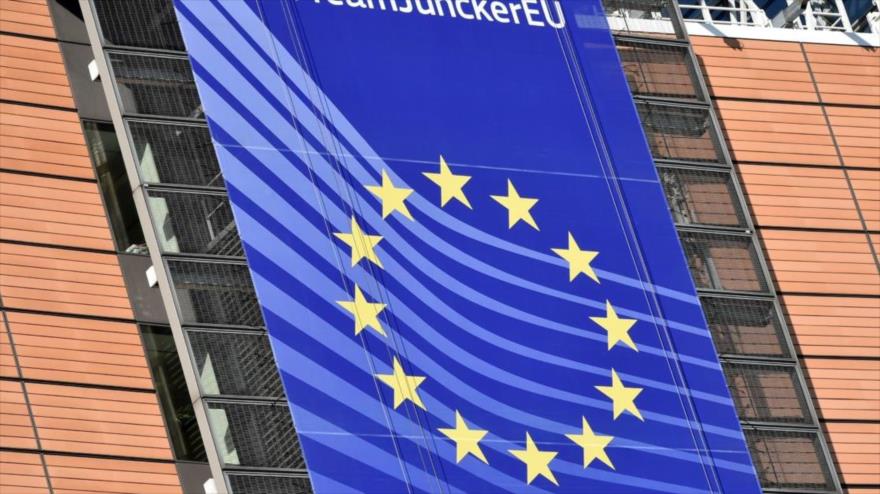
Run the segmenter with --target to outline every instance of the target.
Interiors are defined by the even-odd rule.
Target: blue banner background
[[[452,492],[759,493],[756,477],[599,1],[565,0],[566,29],[417,15],[302,0],[230,2],[176,0],[176,7],[258,295],[316,493]],[[599,252],[591,264],[600,283],[583,274],[570,281],[568,263],[551,249],[566,248],[570,232],[583,250]],[[582,419],[588,420],[594,434],[614,437],[604,450],[614,468],[597,458],[584,467],[584,449],[565,435],[582,433]],[[629,410],[614,418],[611,399],[595,387],[611,385],[613,368],[625,387],[642,389],[634,401],[642,420]],[[456,198],[441,206],[440,187],[425,175],[441,172],[440,154],[453,174],[471,177],[462,189],[470,208]],[[352,314],[340,302],[355,300],[355,284],[367,302],[386,304],[376,317],[385,335],[368,327],[359,332]],[[508,195],[508,180],[522,197],[539,199],[529,211],[539,230],[522,221],[508,227],[508,210],[492,197]],[[383,218],[381,200],[366,187],[381,185],[383,170],[395,187],[412,189],[405,201],[411,220],[400,209]],[[455,442],[441,430],[455,428],[457,411],[470,429],[487,431],[477,444],[485,462],[472,452],[457,459]],[[590,317],[608,317],[606,300],[621,318],[635,321],[629,333],[638,352],[619,341],[609,349],[608,333]],[[381,265],[364,258],[352,266],[352,247],[337,236],[353,233],[352,217],[367,235],[382,236],[372,251]],[[392,374],[395,359],[405,375],[425,377],[397,407],[392,386],[376,376]],[[530,466],[509,451],[526,451],[527,432],[538,450],[557,453],[541,470],[540,461]]]

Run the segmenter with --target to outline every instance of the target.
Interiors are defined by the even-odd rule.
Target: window
[[[188,461],[207,461],[203,444],[192,406],[181,365],[170,328],[161,326],[141,326],[140,328],[157,393],[176,459]]]
[[[130,120],[126,122],[132,139],[142,179],[145,183],[155,183],[223,187],[223,181],[207,127],[202,125],[186,125]]]
[[[833,491],[834,487],[824,455],[821,450],[817,433],[809,432],[745,429],[745,434],[761,484],[766,489],[788,489]]]
[[[311,494],[312,490],[308,477],[302,476],[256,475],[252,474],[247,475],[241,474],[228,474],[227,477],[232,494]]]
[[[721,157],[716,146],[716,140],[708,108],[670,106],[643,102],[638,102],[637,107],[653,157],[659,159],[698,162],[722,162]]]
[[[185,47],[181,36],[171,0],[93,0],[103,36],[107,44],[183,51]]]
[[[626,40],[618,40],[616,44],[624,72],[633,95],[694,100],[699,99],[698,82],[692,72],[687,47],[682,45],[649,43]]]
[[[698,170],[679,168],[661,168],[658,171],[673,218],[676,223],[684,225],[715,225],[743,228],[747,227],[745,217],[740,207],[730,173],[723,171]]]
[[[108,57],[113,71],[122,108],[126,114],[138,114],[188,118],[204,118],[190,65],[186,58],[180,57],[156,56],[114,52],[109,52]]]
[[[165,253],[201,254],[242,257],[243,251],[233,218],[231,206],[224,194],[201,194],[197,193],[150,190],[148,194],[148,202],[161,250]]]
[[[732,354],[746,356],[771,357],[789,357],[789,353],[782,335],[783,328],[773,300],[737,299],[714,297],[703,297],[701,300],[718,354]]]
[[[108,214],[117,251],[133,254],[146,254],[147,250],[132,194],[131,188],[114,128],[111,123],[83,121],[84,133],[91,158],[94,164],[99,185]]]
[[[247,266],[243,264],[200,262],[169,260],[167,264],[175,291],[183,324],[212,324],[257,327],[263,326],[262,316],[251,281]]]
[[[207,395],[234,395],[284,398],[284,394],[275,361],[266,335],[240,332],[188,330],[187,335],[203,393]]]
[[[687,231],[681,231],[680,236],[693,278],[698,288],[707,289],[750,292],[768,292],[768,286],[761,272],[757,254],[749,236],[728,235]]]
[[[207,405],[213,436],[217,445],[218,453],[225,465],[303,470],[305,465],[288,407],[286,403],[279,405],[260,403],[208,401]]]
[[[744,421],[773,422],[811,424],[812,421],[793,366],[747,364],[743,363],[725,363],[724,368],[730,390],[738,409],[740,419]]]

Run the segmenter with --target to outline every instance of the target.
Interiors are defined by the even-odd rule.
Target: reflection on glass
[[[284,396],[277,368],[272,353],[267,336],[263,333],[190,330],[187,334],[204,394],[213,395],[219,394],[228,395],[279,398]]]
[[[217,194],[163,191],[151,190],[149,194],[149,204],[158,238],[164,253],[176,253],[201,254],[238,257],[243,255],[241,244],[233,219],[231,206],[225,196]]]
[[[236,465],[250,467],[276,468],[291,470],[303,470],[305,466],[298,440],[287,405],[246,402],[222,402],[208,401],[207,406],[212,432],[219,453],[226,465]]]
[[[91,158],[95,167],[99,185],[108,214],[117,250],[130,254],[147,254],[147,249],[134,202],[131,189],[116,134],[111,123],[88,121],[83,121],[84,133]]]
[[[207,127],[200,125],[173,124],[132,120],[128,124],[142,179],[145,183],[158,184],[172,184],[213,187],[223,187],[223,181]]]
[[[190,399],[181,365],[170,327],[152,326],[140,326],[148,360],[152,373],[154,382],[175,455],[176,460],[199,461],[206,461],[205,451]]]

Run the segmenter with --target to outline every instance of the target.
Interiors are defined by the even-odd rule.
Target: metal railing
[[[872,0],[860,12],[848,12],[846,3],[842,0],[785,0],[786,5],[780,10],[777,2],[773,14],[769,13],[767,4],[760,6],[753,0],[685,0],[679,4],[683,20],[690,22],[717,25],[788,29],[812,31],[858,32],[880,35],[880,0]],[[663,33],[672,32],[669,13],[654,0],[609,0],[605,2],[607,15],[613,30],[619,30]]]
[[[697,4],[681,4],[680,8],[686,21],[698,21],[713,24],[739,25],[765,27],[772,27],[772,23],[764,10],[756,5],[753,0],[722,0],[715,2],[699,0]]]

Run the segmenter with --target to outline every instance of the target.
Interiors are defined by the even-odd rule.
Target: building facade
[[[3,307],[0,484],[8,492],[210,492],[265,493],[310,492],[308,477],[251,282],[171,0],[7,0],[0,8],[2,138],[0,162],[0,299]],[[875,11],[845,12],[845,2],[812,2],[795,17],[744,1],[731,8],[706,2],[677,6],[663,0],[615,0],[604,2],[618,49],[760,478],[767,492],[877,492],[880,488],[880,265],[880,65]]]

